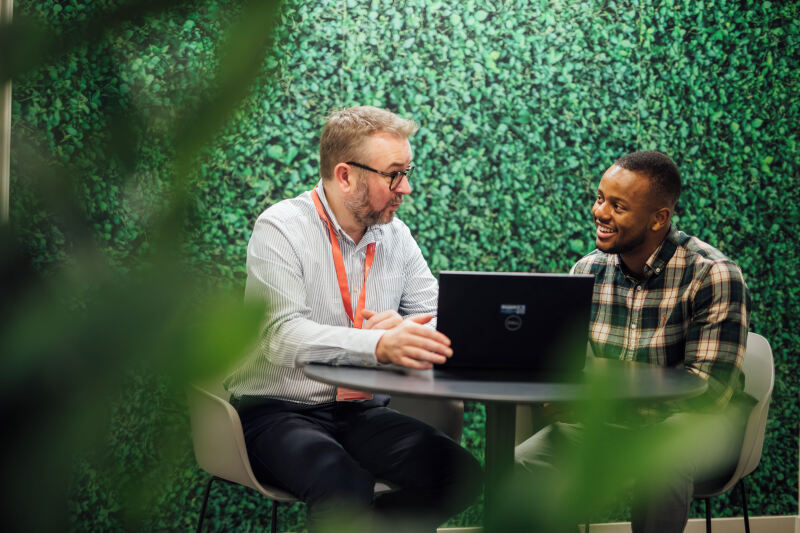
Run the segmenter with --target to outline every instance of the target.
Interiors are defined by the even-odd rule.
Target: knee
[[[436,476],[436,480],[431,480],[433,484],[446,485],[450,489],[445,491],[456,495],[459,500],[467,502],[467,505],[476,499],[481,493],[483,482],[483,470],[480,463],[469,451],[450,440],[451,446],[442,451],[437,462],[437,468],[431,469],[431,474]]]
[[[396,474],[391,479],[405,488],[423,494],[432,501],[454,497],[460,501],[467,500],[471,503],[481,492],[483,477],[481,465],[470,452],[443,434],[433,431],[428,434],[417,437],[413,445],[414,453],[406,455],[402,461],[395,466]]]
[[[344,504],[349,507],[365,508],[371,504],[374,496],[374,478],[370,473],[354,464],[337,461],[331,461],[317,469],[314,482],[308,487],[306,493],[300,496],[310,507],[316,507],[340,504]]]
[[[531,473],[538,472],[552,472],[556,470],[551,457],[548,454],[542,453],[534,447],[527,446],[527,441],[519,445],[515,449],[515,463],[518,470]]]
[[[430,475],[429,486],[440,488],[443,495],[448,494],[455,500],[458,507],[465,508],[478,498],[482,490],[483,482],[483,470],[477,459],[467,450],[449,439],[447,445],[442,448],[435,462],[436,467],[429,470]]]
[[[476,458],[465,449],[459,446],[460,453],[462,456],[460,468],[465,497],[471,502],[477,498],[481,493],[484,480],[484,475],[482,467]]]
[[[518,468],[524,471],[530,472],[534,472],[542,470],[554,470],[552,457],[545,448],[544,450],[536,435],[527,440],[516,446],[514,453],[515,462]]]
[[[554,423],[544,428],[520,444],[515,449],[515,461],[518,467],[524,471],[541,473],[546,472],[555,472],[561,455],[568,453],[572,446],[578,443],[580,439],[579,431],[573,425],[558,423]]]

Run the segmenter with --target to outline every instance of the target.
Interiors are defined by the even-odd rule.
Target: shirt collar
[[[673,256],[678,246],[678,231],[675,226],[671,224],[669,231],[660,245],[648,259],[645,265],[645,271],[648,276],[653,274],[657,275],[663,272],[667,264]]]
[[[320,179],[316,187],[319,197],[323,207],[333,223],[335,231],[341,236],[348,239],[352,242],[352,238],[342,229],[326,198],[322,179]],[[380,241],[383,236],[384,230],[381,225],[373,225],[368,227],[364,235],[359,242],[357,246],[360,248],[370,243]]]
[[[644,266],[644,278],[646,279],[654,275],[660,275],[665,269],[667,264],[674,254],[678,246],[679,233],[676,227],[671,224],[670,229],[661,243],[647,260]],[[624,271],[622,262],[619,254],[614,254],[612,259],[615,266]]]

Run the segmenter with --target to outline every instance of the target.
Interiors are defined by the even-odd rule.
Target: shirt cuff
[[[353,362],[366,366],[377,366],[378,364],[376,353],[377,344],[382,336],[386,331],[381,329],[369,330],[353,329],[352,344],[348,350],[356,360]]]

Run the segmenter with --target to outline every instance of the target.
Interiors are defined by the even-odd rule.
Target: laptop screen
[[[437,328],[451,339],[454,354],[447,362],[436,367],[451,370],[508,370],[548,376],[573,376],[581,372],[585,361],[594,277],[589,275],[474,272],[456,272],[444,271],[440,273]]]

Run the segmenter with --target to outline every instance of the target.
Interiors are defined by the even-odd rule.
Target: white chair
[[[774,384],[775,370],[771,347],[763,336],[750,332],[747,339],[747,346],[742,368],[745,380],[744,391],[757,401],[747,417],[740,455],[736,464],[732,466],[730,475],[711,481],[696,484],[694,498],[705,500],[706,520],[706,532],[711,533],[710,498],[726,492],[738,484],[741,492],[745,531],[750,533],[744,478],[755,470],[761,458],[769,405]]]
[[[212,476],[206,486],[196,532],[201,532],[212,483],[217,479],[245,486],[257,491],[272,501],[271,526],[272,533],[277,533],[277,511],[280,502],[294,502],[299,501],[294,495],[275,487],[259,483],[252,471],[245,444],[241,422],[238,413],[228,401],[229,394],[222,388],[219,382],[191,386],[187,392],[194,451],[198,465]],[[463,402],[452,400],[432,400],[397,397],[392,399],[391,407],[408,415],[419,419],[439,429],[459,443],[463,424]],[[388,483],[379,481],[375,484],[375,493],[380,494],[394,490]]]

